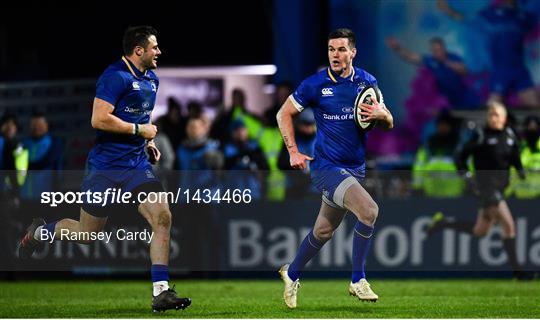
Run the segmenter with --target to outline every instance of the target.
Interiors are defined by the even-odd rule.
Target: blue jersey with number
[[[112,114],[122,120],[130,123],[145,124],[150,122],[151,113],[154,107],[159,81],[157,77],[152,71],[141,72],[124,56],[122,59],[114,63],[107,68],[98,80],[96,90],[96,98],[106,101],[114,106],[114,110]],[[139,136],[127,134],[118,134],[97,130],[95,146],[90,152],[88,159],[89,168],[98,170],[109,169],[133,169],[142,168],[148,165],[148,159],[144,151],[145,139]]]
[[[377,86],[377,81],[371,74],[359,68],[353,68],[351,75],[345,78],[341,77],[333,72],[329,67],[305,79],[291,96],[292,102],[299,111],[309,107],[313,110],[317,127],[316,141],[314,155],[314,161],[309,165],[312,170],[324,169],[330,166],[364,170],[365,164],[365,153],[367,133],[357,128],[353,116],[355,99],[358,93],[367,86]]]

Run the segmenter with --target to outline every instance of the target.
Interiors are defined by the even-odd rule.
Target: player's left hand
[[[161,152],[159,150],[156,146],[153,140],[149,140],[147,144],[147,148],[149,157],[149,160],[151,164],[156,164],[159,160],[161,156]]]
[[[384,103],[378,103],[378,102],[375,97],[371,97],[371,99],[372,105],[363,103],[360,104],[360,115],[361,115],[366,117],[362,120],[364,121],[381,120],[385,120],[387,117],[387,112]]]

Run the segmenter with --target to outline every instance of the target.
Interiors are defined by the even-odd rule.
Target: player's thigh
[[[505,238],[510,237],[515,237],[515,222],[506,201],[502,200],[499,204],[497,208],[497,217],[502,227],[503,231],[503,235]]]
[[[334,231],[338,228],[347,212],[345,209],[340,208],[332,206],[328,204],[324,201],[322,201],[318,216],[317,217],[314,228],[314,233],[315,237],[319,240],[325,241],[330,239]]]
[[[86,211],[81,207],[80,212],[79,223],[81,232],[97,232],[102,231],[107,221],[107,217],[98,217],[91,214]]]
[[[344,204],[345,208],[352,212],[356,217],[364,223],[370,225],[374,223],[378,215],[378,206],[369,193],[363,188],[359,182],[357,182],[352,184],[346,191],[344,197]]]

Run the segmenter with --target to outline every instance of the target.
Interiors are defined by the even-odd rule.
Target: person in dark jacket
[[[519,279],[530,279],[533,275],[522,270],[516,256],[516,228],[512,214],[504,198],[504,189],[509,185],[509,175],[510,167],[515,167],[519,174],[520,178],[525,179],[525,173],[520,159],[519,140],[513,130],[506,126],[507,118],[506,108],[499,102],[493,101],[489,103],[487,114],[487,126],[476,132],[471,137],[458,151],[456,155],[456,165],[460,173],[473,184],[473,189],[478,199],[479,209],[476,222],[454,221],[447,219],[439,212],[433,218],[433,223],[428,230],[429,236],[445,228],[451,228],[459,231],[468,233],[480,238],[486,236],[495,223],[501,223],[503,244],[515,277]],[[467,159],[472,156],[475,173],[474,178],[467,166]]]

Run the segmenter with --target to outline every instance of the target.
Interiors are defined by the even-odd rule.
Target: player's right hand
[[[151,124],[140,124],[139,127],[139,136],[143,137],[144,139],[149,140],[154,139],[157,133],[157,128],[155,125]]]
[[[303,154],[297,151],[295,152],[291,152],[290,155],[290,164],[292,168],[296,169],[303,170],[307,169],[307,165],[306,161],[309,160],[313,160],[313,158],[309,156]]]
[[[398,40],[394,37],[392,36],[390,36],[385,39],[386,44],[390,49],[395,50],[396,50],[400,48],[400,44]]]

